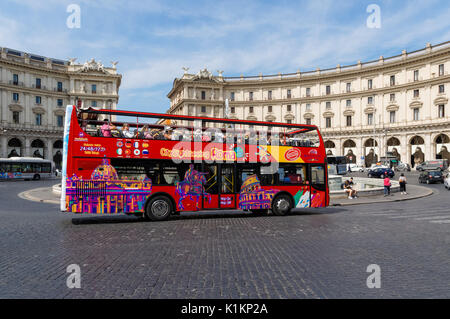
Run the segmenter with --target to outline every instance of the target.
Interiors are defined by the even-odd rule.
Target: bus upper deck
[[[273,144],[287,146],[312,147],[318,147],[322,141],[316,125],[289,124],[273,122],[247,121],[232,119],[222,119],[179,115],[110,110],[98,110],[92,109],[80,110],[77,115],[78,123],[83,131],[93,137],[106,137],[165,140],[213,142],[221,143],[226,142],[245,144]],[[117,117],[135,120],[133,121],[112,121]],[[146,119],[156,119],[154,123],[142,121]]]

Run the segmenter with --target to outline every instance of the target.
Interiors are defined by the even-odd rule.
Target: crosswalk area
[[[416,210],[412,209],[397,209],[370,211],[362,211],[358,213],[358,215],[365,216],[371,216],[375,218],[384,218],[392,220],[405,220],[417,222],[427,222],[433,224],[450,224],[450,208],[445,208],[441,207],[439,208],[428,208],[425,210],[421,209]]]

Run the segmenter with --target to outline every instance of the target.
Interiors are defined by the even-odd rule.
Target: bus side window
[[[145,165],[145,173],[147,177],[148,178],[152,181],[152,185],[157,185],[161,183],[160,172],[161,174],[160,164],[151,162],[147,162]]]
[[[260,169],[260,174],[259,174],[261,185],[265,186],[267,185],[271,185],[275,184],[275,181],[278,175],[274,171],[273,173],[273,168],[269,165],[267,166],[261,166]]]
[[[167,164],[163,166],[160,184],[169,185],[174,185],[178,182],[182,180],[185,176],[180,176],[176,165],[167,165]]]
[[[297,185],[306,184],[307,180],[306,175],[306,164],[294,164],[296,163],[291,164],[281,163],[278,171],[279,179],[278,184],[295,184]]]
[[[316,185],[325,185],[325,173],[324,166],[322,165],[311,165],[311,184]]]
[[[237,180],[238,178],[237,190],[240,191],[240,189],[243,183],[248,177],[252,175],[257,174],[258,170],[255,168],[257,168],[256,164],[254,165],[247,165],[241,164],[243,165],[238,165],[238,169]]]

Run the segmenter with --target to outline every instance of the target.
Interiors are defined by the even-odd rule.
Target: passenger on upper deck
[[[135,136],[133,132],[131,132],[129,128],[129,124],[125,123],[122,128],[122,129],[121,133],[122,137],[127,138],[133,138]]]
[[[101,127],[101,132],[103,137],[112,137],[111,130],[115,130],[117,128],[114,125],[110,124],[109,120],[108,119],[104,119],[104,123]]]
[[[203,132],[202,137],[202,142],[209,142],[211,141],[211,137],[210,132]]]
[[[193,137],[193,132],[189,129],[185,131],[183,135],[183,140],[186,141],[192,141]]]
[[[194,141],[202,141],[202,130],[200,129],[196,129],[193,134]]]
[[[222,143],[223,143],[224,137],[223,131],[219,130],[215,132],[215,138],[214,136],[215,142]]]
[[[140,132],[139,133],[138,138],[147,139],[153,139],[152,135],[150,134],[148,125],[144,125]]]
[[[166,140],[172,140],[172,128],[168,126],[166,126],[164,130],[164,131],[163,135]]]

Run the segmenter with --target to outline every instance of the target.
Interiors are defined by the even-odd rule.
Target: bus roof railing
[[[103,109],[101,110],[91,108],[87,109],[77,110],[81,113],[96,114],[106,114],[118,116],[129,116],[145,118],[164,119],[175,119],[180,120],[193,121],[200,120],[204,122],[219,123],[229,124],[252,125],[257,126],[280,127],[295,129],[302,129],[303,132],[318,130],[317,126],[313,125],[299,124],[290,123],[270,122],[245,120],[230,119],[192,116],[171,114],[153,113],[140,112],[120,110],[107,110]]]

